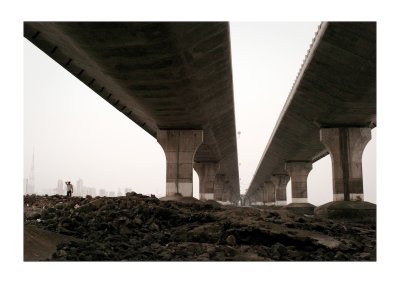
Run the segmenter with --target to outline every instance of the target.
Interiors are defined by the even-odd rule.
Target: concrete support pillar
[[[285,163],[286,170],[289,175],[291,179],[292,193],[292,203],[308,203],[307,188],[307,179],[308,175],[312,168],[312,163],[305,161],[290,161]]]
[[[266,199],[267,195],[263,185],[262,185],[257,189],[256,189],[252,196],[253,196],[252,206],[253,205],[261,206],[266,204]]]
[[[262,202],[259,201],[257,193],[255,193],[252,197],[252,205],[257,205],[255,206],[262,205]]]
[[[223,202],[230,202],[232,201],[231,190],[232,192],[232,187],[231,183],[227,180],[225,180],[223,184],[222,199]]]
[[[333,180],[333,201],[352,201],[363,200],[363,187],[362,164],[362,155],[366,145],[371,139],[371,128],[322,128],[320,131],[320,139],[329,152],[332,160]]]
[[[166,157],[167,166],[166,167],[166,196],[173,196],[178,193],[185,197],[193,197],[193,161],[194,155],[197,149],[201,144],[203,140],[203,130],[157,130],[157,140],[164,150]]]
[[[282,206],[287,205],[287,196],[286,191],[287,185],[290,179],[289,175],[285,174],[276,174],[272,176],[271,175],[271,180],[274,185],[275,185],[276,195],[276,200],[275,202],[277,206]]]
[[[209,162],[205,163],[194,163],[193,169],[197,172],[199,178],[200,196],[200,200],[214,200],[214,183],[216,174],[219,169],[219,164],[214,162]]]
[[[240,206],[243,206],[241,207],[245,206],[245,202],[246,198],[242,195],[240,195]]]
[[[275,185],[271,182],[264,182],[264,192],[265,197],[264,202],[266,202],[266,205],[270,206],[275,205],[276,198]]]
[[[222,194],[224,189],[224,185],[225,175],[223,174],[216,174],[214,181],[214,200],[221,201],[222,201]]]
[[[249,196],[249,202],[250,206],[257,204],[256,203],[255,195],[253,194]]]

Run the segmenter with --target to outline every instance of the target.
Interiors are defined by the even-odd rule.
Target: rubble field
[[[38,231],[52,232],[58,235],[65,235],[65,239],[57,242],[51,256],[39,260],[62,261],[376,261],[376,225],[325,220],[312,215],[297,215],[281,208],[260,208],[225,206],[213,201],[201,201],[193,199],[185,202],[165,201],[135,193],[130,193],[122,197],[78,197],[25,195],[24,200],[25,249],[27,252],[36,245],[26,244],[27,230],[31,226]],[[39,232],[34,236],[30,235],[30,243],[42,240]]]

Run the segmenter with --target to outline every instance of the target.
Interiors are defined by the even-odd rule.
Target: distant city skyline
[[[67,189],[66,182],[69,181],[74,185],[74,189],[73,196],[79,196],[84,197],[88,195],[95,197],[96,196],[121,196],[133,191],[133,189],[129,187],[123,188],[124,194],[122,193],[121,188],[118,188],[116,193],[115,191],[103,188],[98,189],[93,187],[85,187],[82,178],[78,178],[75,183],[71,180],[64,180],[58,179],[57,182],[56,187],[50,188],[38,188],[35,186],[34,165],[34,154],[33,152],[29,175],[29,177],[24,177],[24,186],[23,193],[29,195],[33,194],[42,195],[66,195]]]
[[[29,174],[29,177],[24,177],[23,187],[23,194],[52,195],[58,194],[59,195],[66,195],[66,186],[65,182],[70,181],[74,186],[74,191],[73,196],[78,196],[85,197],[86,195],[95,196],[122,196],[129,192],[133,191],[132,187],[124,187],[122,192],[120,186],[115,190],[102,188],[88,187],[83,186],[83,179],[79,177],[75,182],[75,185],[73,180],[67,179],[66,180],[58,179],[56,187],[38,187],[35,185],[34,166],[34,148],[33,151]]]
[[[85,197],[86,195],[95,196],[122,196],[129,192],[133,191],[132,187],[119,188],[115,191],[104,188],[100,188],[84,186],[83,180],[80,178],[74,182],[75,181],[69,180],[65,180],[59,179],[55,182],[55,186],[51,188],[42,188],[35,190],[33,185],[26,182],[30,178],[24,178],[24,188],[28,188],[24,190],[24,194],[51,195],[56,195],[54,194],[62,195],[66,195],[67,189],[66,191],[66,186],[65,182],[70,181],[72,184],[74,190],[72,196],[78,196]]]

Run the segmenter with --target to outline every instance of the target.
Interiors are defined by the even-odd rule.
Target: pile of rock
[[[224,207],[214,202],[181,203],[173,201],[161,201],[154,197],[149,197],[134,193],[130,193],[125,197],[68,198],[60,196],[43,197],[35,196],[25,196],[24,201],[25,209],[36,207],[34,216],[25,212],[25,223],[62,234],[75,236],[78,240],[60,244],[50,260],[109,261],[176,261],[189,260],[193,261],[204,260],[209,261],[232,260],[241,261],[256,260],[261,261],[276,260],[280,261],[363,260],[376,260],[376,233],[374,225],[333,222],[310,216],[298,216],[284,210],[275,210],[233,207]]]

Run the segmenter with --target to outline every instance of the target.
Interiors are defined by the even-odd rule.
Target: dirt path
[[[75,241],[80,240],[73,237],[64,235],[41,229],[32,225],[24,225],[24,261],[38,261],[43,260],[50,259],[52,255],[57,249],[57,244],[68,241],[75,240]]]

